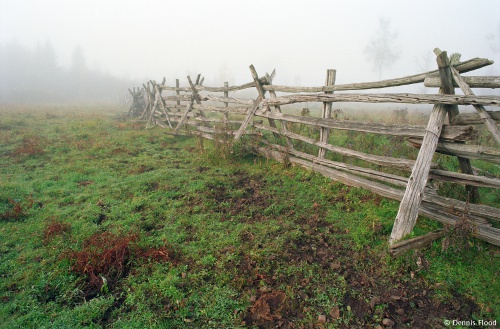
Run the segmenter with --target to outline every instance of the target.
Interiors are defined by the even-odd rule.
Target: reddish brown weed
[[[44,143],[42,139],[38,136],[27,136],[23,138],[21,145],[18,146],[13,152],[13,154],[17,156],[22,155],[33,156],[40,155],[44,154],[44,149],[43,147]]]
[[[71,231],[71,225],[68,223],[64,223],[53,219],[47,223],[43,233],[44,241],[45,244],[49,243],[54,237]]]
[[[12,208],[0,214],[0,220],[16,220],[20,219],[25,216],[27,211],[33,207],[34,201],[31,195],[24,201],[19,200],[15,200],[11,198],[8,198],[8,201]]]
[[[109,232],[97,232],[85,240],[81,251],[71,251],[66,254],[72,263],[71,268],[72,271],[85,277],[85,288],[84,292],[87,297],[92,297],[98,294],[105,284],[112,286],[128,271],[128,267],[131,254],[130,249],[130,244],[137,240],[138,236],[134,234],[119,236]]]
[[[143,251],[141,255],[139,255],[142,259],[150,261],[158,262],[163,261],[171,261],[173,258],[172,250],[171,252],[167,247],[160,247],[158,248],[152,248],[144,250]]]
[[[78,251],[72,250],[62,255],[71,261],[71,271],[78,274],[84,278],[84,284],[83,291],[86,298],[93,298],[105,289],[109,291],[115,288],[118,281],[123,277],[127,276],[133,265],[142,260],[155,261],[155,262],[172,260],[172,253],[167,247],[153,248],[142,248],[137,245],[139,238],[139,234],[129,234],[121,235],[108,232],[97,232],[84,241],[82,250]]]

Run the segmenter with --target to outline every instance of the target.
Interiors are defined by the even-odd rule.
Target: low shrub
[[[64,257],[69,259],[71,263],[71,271],[79,275],[84,278],[83,291],[86,298],[91,298],[96,296],[102,291],[112,289],[120,279],[128,273],[129,269],[131,254],[131,244],[139,239],[137,234],[132,234],[121,236],[108,232],[97,232],[84,241],[82,250],[72,250],[64,254]]]
[[[138,233],[122,234],[117,234],[105,231],[106,232],[96,232],[85,240],[81,250],[71,250],[63,254],[62,257],[68,259],[71,265],[71,271],[81,277],[83,281],[82,286],[82,290],[87,300],[97,296],[101,293],[106,293],[111,291],[116,288],[120,279],[126,277],[134,264],[147,261],[160,262],[172,261],[174,258],[173,253],[166,245],[158,248],[144,247],[139,247],[138,242],[140,237]]]
[[[46,225],[43,232],[43,238],[44,244],[48,244],[54,237],[71,231],[71,225],[68,223],[63,223],[63,222],[52,219]]]

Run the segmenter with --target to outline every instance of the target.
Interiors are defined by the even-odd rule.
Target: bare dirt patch
[[[258,221],[263,219],[263,210],[270,205],[269,196],[262,192],[262,188],[265,183],[261,181],[259,177],[252,177],[244,172],[235,172],[232,177],[229,185],[207,184],[207,193],[203,197],[213,200],[215,204],[213,211],[218,212],[222,214],[222,220],[226,220],[233,217],[237,217],[246,222]]]
[[[267,236],[265,241],[249,232],[243,232],[240,237],[242,244],[238,249],[239,259],[233,282],[235,288],[242,292],[249,292],[251,305],[243,316],[244,324],[261,328],[304,328],[296,323],[304,319],[311,302],[319,291],[326,291],[336,283],[329,282],[314,282],[304,273],[289,275],[274,273],[276,268],[315,266],[316,270],[315,276],[327,277],[334,273],[345,280],[346,287],[342,298],[337,301],[339,306],[327,309],[311,324],[311,328],[324,327],[326,323],[335,322],[340,328],[362,328],[378,326],[392,328],[414,327],[419,328],[444,328],[443,319],[472,318],[472,314],[478,311],[478,306],[468,297],[457,293],[452,302],[441,302],[436,296],[436,289],[417,273],[421,270],[416,265],[411,268],[401,269],[396,273],[388,273],[385,255],[366,247],[361,249],[357,248],[347,232],[324,220],[323,208],[313,204],[314,212],[309,216],[296,216],[296,224],[303,233],[286,239],[280,253],[263,257],[252,256],[267,243],[272,243],[274,236]],[[244,191],[239,197],[233,197],[226,186],[212,185],[210,195],[218,202],[230,204],[226,207],[216,207],[216,211],[223,212],[226,217],[250,213],[250,207],[253,213],[261,213],[248,218],[249,222],[270,219],[261,214],[270,204],[268,195],[260,190],[266,184],[258,178],[240,174],[233,177],[234,187]],[[422,254],[415,254],[414,263],[425,263]],[[336,320],[350,318],[347,324]],[[286,293],[281,289],[285,286],[290,288]]]

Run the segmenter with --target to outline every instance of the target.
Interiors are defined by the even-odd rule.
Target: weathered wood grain
[[[271,144],[270,146],[282,152],[287,152],[298,157],[333,168],[347,171],[356,174],[379,180],[398,186],[407,187],[408,178],[362,167],[360,167],[344,163],[324,159],[320,159],[312,155],[299,151],[287,149],[282,146]],[[429,178],[434,180],[450,182],[467,185],[471,185],[480,187],[495,188],[500,188],[500,179],[454,172],[437,169],[431,169],[430,171]],[[428,192],[432,190],[430,187],[426,191]]]
[[[320,127],[343,130],[348,130],[386,135],[409,137],[423,137],[425,133],[425,126],[415,126],[365,122],[346,120],[338,120],[301,116],[297,116],[273,112],[257,112],[256,116],[267,118],[270,117],[274,119],[288,122],[297,123]],[[471,126],[466,127],[452,126],[444,125],[440,138],[447,140],[458,140],[463,141],[473,139],[478,136]]]
[[[243,134],[255,113],[259,107],[262,100],[261,96],[259,95],[254,102],[252,108],[248,111],[247,115],[244,120],[239,129],[235,135],[235,140],[239,140]]]
[[[238,98],[222,97],[211,95],[202,95],[204,96],[199,96],[199,100],[202,101],[208,101],[226,103],[246,105],[253,105],[253,100],[249,99]],[[166,101],[190,101],[192,95],[188,94],[184,94],[186,95],[174,96],[169,96],[162,98]]]
[[[284,86],[276,85],[264,85],[263,89],[267,91],[271,90],[281,92],[325,92],[353,90],[374,89],[406,85],[423,82],[429,75],[438,75],[438,70],[432,71],[405,77],[372,82],[354,83],[329,86],[309,87]],[[476,58],[454,65],[459,72],[464,73],[493,64],[493,61],[481,58]],[[222,87],[196,86],[197,91],[220,92],[228,92],[254,88],[255,86],[253,81],[241,85],[228,87]],[[176,87],[172,87],[163,85],[158,86],[162,90],[191,92],[191,87],[179,87],[176,83]],[[265,77],[261,77],[259,81],[265,84]]]
[[[450,122],[450,124],[455,126],[458,125],[475,125],[482,124],[484,123],[484,119],[480,117],[478,113],[460,113],[460,114],[453,118]],[[500,111],[487,111],[489,116],[494,120],[496,124],[500,123]]]
[[[500,76],[463,76],[462,78],[467,85],[472,88],[500,88]],[[426,77],[424,81],[424,86],[429,87],[441,87],[441,82],[439,76],[433,77]],[[455,81],[454,83],[454,87],[461,87]]]
[[[436,151],[440,153],[470,159],[474,159],[486,161],[498,164],[500,164],[500,149],[498,148],[485,147],[476,145],[471,145],[460,143],[456,143],[441,141],[437,146]],[[417,148],[421,148],[421,146],[424,142],[420,139],[416,138],[409,138],[408,141],[411,145]]]
[[[199,117],[193,116],[194,120],[204,122],[216,123],[225,124],[237,124],[242,125],[240,124],[244,121],[238,120],[229,120],[212,118],[204,117]]]
[[[201,110],[213,112],[226,112],[240,115],[248,113],[248,112],[252,107],[248,106],[242,107],[232,107],[224,108],[215,106],[203,105],[193,104],[193,109],[196,110]],[[177,110],[185,109],[185,106],[179,106],[175,105],[173,106],[168,106],[169,108],[174,109],[179,109]],[[175,113],[171,113],[172,116]]]
[[[425,194],[424,192],[422,204],[432,204],[441,207],[442,211],[446,213],[459,215],[466,212],[472,217],[478,217],[490,220],[496,221],[500,221],[500,209],[498,208],[488,206],[479,204],[474,204],[465,202],[451,198],[441,196],[433,194]]]
[[[228,113],[229,112],[225,111],[223,113],[224,120],[227,121],[228,119]],[[227,98],[229,97],[229,95],[228,91],[224,91],[224,97]],[[229,103],[228,102],[224,102],[224,107],[227,108],[229,107]],[[229,85],[228,82],[224,82],[224,87],[227,88],[228,88]]]
[[[167,111],[167,107],[165,102],[162,98],[161,95],[161,90],[157,87],[159,86],[155,84],[156,95],[157,95],[159,101],[161,102],[162,106],[161,108],[164,115],[167,121],[169,128],[171,129],[173,128],[171,123],[170,118]],[[165,77],[164,80],[165,82]],[[158,121],[157,122],[158,124]]]
[[[406,187],[408,178],[392,174],[382,172],[375,170],[334,161],[326,159],[323,159],[313,155],[295,150],[291,150],[286,148],[286,147],[274,144],[270,144],[269,146],[283,153],[288,153],[297,157],[308,160],[315,163],[331,168],[342,170],[350,173],[381,181],[397,186]]]
[[[362,93],[350,94],[340,93],[338,94],[296,94],[279,97],[272,99],[267,99],[262,101],[262,106],[268,106],[283,105],[307,102],[350,102],[373,103],[395,103],[418,104],[436,104],[459,105],[471,105],[500,106],[500,96],[478,96],[454,95],[422,94],[400,93],[374,94],[360,94]]]
[[[262,85],[259,81],[258,75],[256,70],[253,65],[250,65],[250,71],[255,83],[255,87],[257,90],[262,99],[265,99],[265,94],[266,92],[262,89]],[[276,128],[276,124],[274,120],[270,118],[268,118],[269,125],[274,128]],[[267,79],[266,78],[266,83],[268,83]],[[277,137],[276,133],[275,136],[276,137]]]
[[[481,187],[496,188],[500,188],[500,179],[462,173],[451,172],[449,171],[437,169],[431,169],[430,171],[429,178],[436,180],[456,183],[460,184],[476,186]]]
[[[325,119],[330,119],[332,111],[332,102],[324,102],[323,104],[321,117]],[[332,69],[327,70],[327,75],[325,85],[327,86],[331,86],[335,84],[336,71]],[[328,143],[329,133],[330,132],[328,128],[322,127],[320,130],[320,139],[319,137],[320,142]],[[323,159],[326,153],[326,149],[320,148],[318,152],[318,157]],[[325,91],[325,94],[332,94],[334,91]]]
[[[430,232],[424,235],[420,236],[407,240],[401,241],[390,246],[390,254],[395,257],[401,255],[410,250],[421,249],[427,247],[434,241],[444,236],[446,231],[442,229],[436,231]]]
[[[175,86],[176,90],[175,88],[176,96],[179,97],[180,95],[180,90],[179,92],[180,83],[179,79],[176,79],[176,88]],[[178,106],[180,106],[180,101],[178,100],[176,101]]]
[[[500,144],[500,132],[495,122],[489,115],[485,108],[481,105],[472,105],[476,110],[481,118],[483,119],[486,126],[493,136],[496,142]],[[469,86],[461,76],[457,70],[451,67],[452,72],[454,81],[459,85],[465,95],[475,95],[472,91]]]
[[[392,245],[412,232],[418,216],[419,210],[422,200],[424,190],[428,177],[432,159],[438,143],[444,121],[449,108],[442,104],[436,104],[431,113],[428,123],[426,133],[423,138],[423,143],[421,147],[411,174],[395,220],[388,244]],[[451,74],[448,60],[446,52],[442,52],[436,56],[443,85],[447,85],[444,82]]]
[[[273,79],[275,75],[275,71],[274,69],[271,75],[266,74],[266,78],[268,83],[268,85],[272,85]],[[291,151],[294,147],[292,140],[288,137],[286,137],[287,146]],[[284,131],[288,131],[288,129],[286,125],[286,122],[280,120],[281,129]],[[274,112],[280,113],[282,112],[280,106],[274,106]],[[271,90],[269,93],[271,98],[275,98],[277,97],[276,92]],[[268,112],[272,114],[272,111]]]
[[[454,84],[453,83],[454,79],[459,83],[464,83],[459,74],[455,69],[456,74],[454,78],[453,67],[451,65],[440,69],[441,83],[442,87],[441,87],[440,91],[445,94],[455,94]],[[459,163],[459,167],[460,171],[466,174],[473,174],[472,166],[469,159],[461,157],[456,157]],[[479,192],[477,187],[466,185],[466,191],[469,197],[471,202],[478,203],[480,200]],[[448,107],[448,116],[449,120],[451,120],[460,113],[457,105]],[[435,50],[440,51],[439,48]],[[439,58],[438,61],[439,64]]]
[[[247,89],[255,88],[255,83],[253,81],[241,85],[226,87],[214,87],[199,85],[198,84],[195,86],[197,91],[218,92],[226,92],[237,91]],[[173,87],[162,85],[161,84],[160,89],[165,90],[191,92],[191,87]],[[265,77],[259,79],[260,83],[265,83]]]
[[[264,97],[265,93],[262,89],[259,78],[258,77],[255,69],[253,65],[249,66],[251,74],[254,80],[254,85],[257,89],[259,93],[259,95],[254,102],[252,108],[248,113],[242,124],[239,129],[235,135],[235,140],[239,140],[243,134],[251,120],[255,114],[261,103]]]
[[[272,90],[282,92],[294,93],[305,92],[315,92],[338,91],[354,90],[373,89],[406,85],[423,82],[428,75],[433,75],[438,76],[438,70],[434,70],[428,72],[400,78],[371,82],[344,84],[331,86],[309,87],[284,86],[276,85],[263,86],[264,90]],[[455,67],[459,72],[464,73],[493,64],[493,61],[487,59],[475,58],[455,65]]]
[[[281,130],[260,124],[253,124],[253,126],[259,129],[270,131],[274,133],[278,133],[282,135],[293,139],[302,141],[312,145],[324,148],[335,153],[351,157],[375,164],[392,168],[401,169],[408,171],[413,167],[415,161],[406,159],[389,157],[374,155],[337,146],[317,141],[314,139],[290,132]]]

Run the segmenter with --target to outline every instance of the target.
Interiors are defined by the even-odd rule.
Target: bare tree
[[[391,31],[390,26],[390,19],[379,18],[379,26],[374,36],[364,51],[364,53],[369,61],[372,62],[374,71],[378,71],[380,81],[383,69],[388,68],[398,60],[400,55],[396,49],[395,43],[398,36],[398,31]]]

